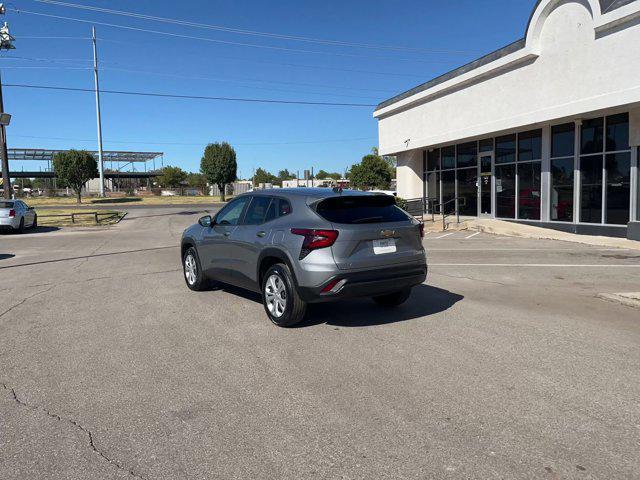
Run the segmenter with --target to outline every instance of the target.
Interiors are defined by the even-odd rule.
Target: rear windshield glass
[[[14,204],[13,202],[4,202],[0,201],[0,208],[13,208]]]
[[[317,205],[316,209],[317,213],[325,219],[333,223],[346,224],[358,224],[407,221],[409,217],[406,213],[395,205],[395,197],[387,195],[371,195],[373,196],[333,197],[320,201]]]

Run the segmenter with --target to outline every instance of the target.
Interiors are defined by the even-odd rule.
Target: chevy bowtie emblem
[[[393,230],[381,230],[381,232],[380,232],[383,237],[394,237],[396,232]]]

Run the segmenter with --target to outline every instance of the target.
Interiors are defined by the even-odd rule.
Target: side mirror
[[[213,220],[211,216],[210,215],[206,215],[206,216],[201,217],[198,221],[199,224],[204,227],[211,227],[213,223]]]

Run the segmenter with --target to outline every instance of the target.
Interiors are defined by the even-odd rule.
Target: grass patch
[[[221,201],[219,196],[146,196],[144,197],[121,197],[105,198],[87,197],[82,199],[81,206],[89,206],[93,204],[111,204],[118,205],[137,204],[160,205],[189,204],[209,204],[218,203]],[[75,197],[35,197],[24,199],[25,203],[33,207],[44,206],[53,206],[70,207],[78,205]]]
[[[35,209],[38,216],[38,225],[43,226],[47,226],[66,227],[70,226],[75,227],[98,226],[112,225],[118,222],[123,216],[123,212],[112,210],[102,210],[98,211],[98,223],[96,223],[95,215],[91,214],[85,209],[70,209],[48,209],[39,211]]]

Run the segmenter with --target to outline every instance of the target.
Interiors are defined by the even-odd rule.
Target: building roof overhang
[[[529,61],[533,61],[539,56],[538,41],[544,22],[548,16],[563,0],[538,0],[529,19],[525,33],[525,37],[504,47],[398,95],[379,104],[374,112],[373,116],[379,119],[399,112],[437,96],[441,96],[464,87],[469,84],[481,81],[483,77],[495,75]],[[580,0],[587,5],[593,18],[595,31],[598,34],[640,17],[640,0]]]

